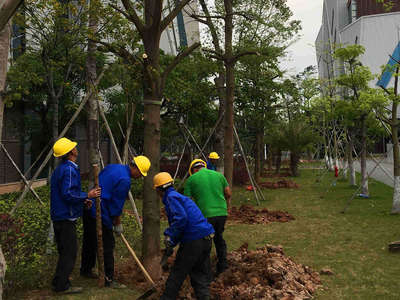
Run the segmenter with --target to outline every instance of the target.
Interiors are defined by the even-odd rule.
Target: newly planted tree
[[[215,1],[215,9],[211,10],[209,5],[207,10],[203,9],[205,16],[193,16],[207,24],[209,28],[216,27],[216,22],[210,25],[212,19],[222,20],[222,22],[218,22],[224,41],[224,47],[216,45],[213,38],[214,48],[205,50],[210,53],[210,57],[223,62],[225,70],[225,78],[226,86],[225,95],[224,146],[224,173],[227,180],[230,185],[232,184],[233,164],[233,137],[234,115],[235,83],[235,66],[239,59],[248,55],[260,55],[269,54],[270,49],[284,48],[290,41],[300,28],[298,21],[290,21],[292,14],[285,1],[250,1],[238,2],[230,0]],[[218,30],[210,30],[212,34]]]
[[[373,107],[371,105],[366,96],[370,91],[368,84],[373,78],[373,77],[368,67],[362,65],[359,60],[360,57],[365,51],[364,47],[360,45],[351,45],[344,48],[340,48],[335,51],[335,58],[343,61],[346,72],[337,78],[336,80],[339,86],[345,88],[346,95],[344,97],[348,102],[347,109],[348,107],[350,117],[347,121],[351,123],[348,129],[350,140],[354,140],[356,127],[359,125],[361,133],[361,153],[360,157],[361,169],[361,193],[367,195],[369,194],[368,188],[367,159],[367,119]]]
[[[143,218],[143,244],[142,251],[144,265],[153,278],[159,278],[161,270],[159,265],[160,247],[160,234],[159,201],[153,188],[152,179],[159,169],[160,149],[160,111],[164,90],[168,76],[181,60],[187,56],[201,44],[195,43],[178,54],[168,66],[162,68],[160,62],[160,42],[161,34],[190,0],[184,0],[177,3],[167,16],[163,17],[163,1],[146,0],[138,3],[129,0],[113,1],[110,6],[131,25],[135,27],[136,31],[128,31],[124,33],[128,40],[106,40],[95,37],[96,41],[101,44],[109,51],[119,56],[126,61],[133,64],[140,63],[143,68],[144,138],[144,154],[151,160],[152,166],[144,183]],[[144,50],[140,50],[133,44],[139,40],[142,41]],[[122,30],[119,28],[114,28],[113,33]],[[110,21],[116,21],[110,17]]]

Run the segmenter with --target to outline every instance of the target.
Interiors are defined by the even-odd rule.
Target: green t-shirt
[[[184,191],[185,195],[192,198],[206,218],[221,216],[227,216],[227,204],[224,195],[224,189],[229,185],[224,177],[221,173],[204,168],[189,177],[185,184]]]

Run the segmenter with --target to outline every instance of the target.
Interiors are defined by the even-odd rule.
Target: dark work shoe
[[[98,275],[92,272],[82,272],[81,271],[80,276],[91,279],[98,279]]]
[[[115,281],[106,281],[105,284],[105,286],[110,288],[117,289],[123,289],[127,288],[127,286],[123,284],[121,284]]]
[[[76,294],[81,293],[83,292],[83,288],[81,287],[70,287],[66,290],[58,292],[60,294]]]

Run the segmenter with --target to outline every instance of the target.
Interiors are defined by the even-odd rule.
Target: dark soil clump
[[[288,222],[296,219],[292,215],[286,212],[280,211],[270,211],[265,208],[261,210],[255,209],[254,207],[247,205],[243,205],[239,207],[232,207],[231,211],[228,217],[228,221],[232,221],[247,224],[267,224],[271,222]]]
[[[280,246],[267,245],[256,250],[249,250],[247,244],[243,244],[239,249],[228,254],[229,268],[211,283],[210,289],[211,299],[216,300],[273,300],[280,299],[290,300],[311,299],[313,294],[321,284],[319,274],[308,267],[294,262],[291,258],[287,257]],[[119,266],[116,278],[122,282],[145,290],[150,288],[138,268],[133,261]],[[196,299],[188,278],[184,283],[181,290],[178,299],[183,300],[192,300]],[[164,272],[160,281],[157,282],[158,292],[147,299],[159,299],[168,276],[168,272]],[[174,259],[172,256],[169,261],[171,265]]]

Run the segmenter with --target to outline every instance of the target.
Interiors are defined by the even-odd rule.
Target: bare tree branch
[[[0,31],[2,31],[8,22],[15,13],[18,8],[23,2],[23,0],[4,0],[6,1],[1,1],[3,2],[0,8]]]
[[[225,61],[225,57],[220,53],[217,52],[217,51],[210,49],[202,49],[203,52],[211,53],[207,55],[208,57],[216,59],[221,61]]]
[[[255,55],[260,56],[261,54],[260,52],[254,51],[244,51],[246,52],[242,52],[235,55],[235,56],[231,59],[235,62],[241,58],[241,57],[249,55]]]
[[[113,53],[118,56],[119,56],[129,63],[134,64],[138,63],[142,63],[137,57],[124,48],[120,46],[116,46],[106,42],[99,40],[93,40],[92,38],[92,42],[93,41],[104,46],[108,51]],[[98,50],[101,51],[101,49]]]
[[[161,32],[165,30],[165,29],[173,20],[183,8],[183,7],[187,5],[191,0],[181,0],[170,13],[161,21],[160,26]],[[126,1],[128,0],[124,0],[122,1]]]
[[[126,10],[126,12],[129,16],[130,17],[129,20],[131,20],[135,25],[140,34],[143,35],[144,31],[145,31],[145,27],[143,23],[139,17],[138,16],[135,9],[133,8],[131,3],[130,0],[121,0]]]
[[[174,59],[171,64],[168,65],[168,66],[161,75],[161,88],[164,89],[166,81],[167,78],[169,74],[180,62],[197,48],[200,46],[200,43],[196,42],[198,43],[195,43],[191,46],[187,48],[182,52],[177,55]]]

